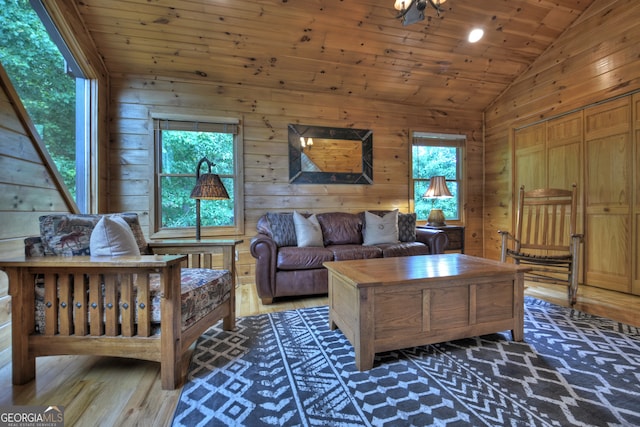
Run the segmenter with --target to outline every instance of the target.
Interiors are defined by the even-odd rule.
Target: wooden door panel
[[[624,292],[630,292],[630,261],[631,253],[629,220],[627,215],[612,215],[608,213],[589,215],[587,219],[587,229],[585,243],[585,259],[587,268],[585,279],[588,284]]]
[[[578,184],[578,194],[582,196],[584,189],[582,183],[583,179],[581,166],[583,161],[582,157],[583,129],[583,116],[582,112],[577,112],[548,122],[547,129],[548,186],[554,188],[570,189],[572,184]],[[579,196],[579,206],[583,197]],[[580,205],[578,210],[581,211]]]
[[[545,187],[545,174],[546,167],[544,166],[545,160],[545,154],[543,149],[537,151],[524,153],[516,153],[516,163],[517,167],[515,184],[517,189],[518,188],[523,185],[528,190]]]
[[[632,264],[633,271],[632,272],[633,277],[631,289],[631,293],[636,295],[640,295],[640,213],[635,212],[634,217],[634,224],[635,230],[633,242],[633,254],[632,259],[636,260]]]
[[[633,276],[631,293],[640,295],[640,94],[634,94],[632,101],[632,110],[634,137],[634,151],[635,153],[633,165],[633,222],[633,254],[632,259],[634,260],[632,264],[633,268],[632,274]]]
[[[586,196],[587,207],[602,205],[621,207],[629,207],[631,195],[629,191],[631,172],[631,146],[628,133],[609,136],[589,141],[586,144],[587,155],[586,184],[587,189]]]
[[[585,252],[585,279],[588,284],[624,292],[630,292],[632,280],[632,205],[633,153],[630,97],[627,97],[585,110]]]
[[[630,100],[628,96],[619,100],[608,102],[599,106],[590,108],[585,113],[585,138],[589,140],[604,137],[615,134],[628,133],[630,129]]]
[[[514,167],[515,173],[514,192],[521,186],[524,185],[526,189],[542,188],[546,186],[546,164],[545,141],[545,131],[546,125],[543,123],[516,130],[514,135],[515,157]]]
[[[571,189],[572,184],[576,184],[580,186],[581,180],[581,170],[580,166],[581,152],[579,143],[575,143],[549,148],[548,160],[548,186],[552,188]]]

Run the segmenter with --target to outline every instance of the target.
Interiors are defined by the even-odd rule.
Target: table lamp
[[[428,188],[422,197],[423,199],[432,199],[432,207],[427,220],[427,226],[440,227],[445,226],[445,218],[442,209],[437,209],[433,207],[436,199],[449,198],[453,197],[446,184],[446,178],[443,176],[434,176],[430,178],[430,183]]]

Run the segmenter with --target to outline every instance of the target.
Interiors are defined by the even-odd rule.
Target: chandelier
[[[424,20],[424,11],[428,4],[434,8],[438,16],[442,10],[440,7],[447,0],[395,0],[394,8],[399,11],[396,17],[402,19],[403,25],[409,25]]]

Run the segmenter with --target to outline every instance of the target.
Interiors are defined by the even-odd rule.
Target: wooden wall
[[[618,96],[640,89],[640,68],[638,39],[640,41],[640,9],[636,0],[596,0],[560,38],[522,75],[486,110],[485,120],[484,255],[489,258],[499,259],[500,244],[497,231],[501,229],[511,230],[513,195],[517,184],[512,181],[512,139],[514,129],[525,125],[552,118]]]
[[[144,228],[149,222],[151,181],[153,166],[153,137],[151,116],[170,114],[239,118],[243,129],[244,149],[244,182],[245,228],[244,242],[239,251],[239,278],[242,283],[254,283],[254,260],[248,252],[249,241],[255,233],[257,218],[268,211],[290,211],[294,209],[315,212],[396,208],[406,212],[409,208],[409,132],[414,131],[449,132],[466,134],[468,139],[465,167],[468,187],[465,212],[468,235],[466,246],[468,253],[481,254],[482,243],[481,232],[482,143],[481,138],[482,114],[450,114],[444,117],[403,105],[391,105],[338,95],[297,92],[246,85],[213,84],[199,81],[179,80],[161,76],[121,75],[111,78],[112,97],[111,106],[112,116],[109,170],[110,180],[109,211],[138,211]],[[287,126],[290,122],[323,126],[366,128],[373,130],[374,185],[333,185],[289,184]]]
[[[0,64],[0,131],[0,195],[0,258],[24,254],[24,238],[31,235],[37,235],[39,231],[38,218],[44,211],[69,211],[65,196],[56,185],[55,175],[47,169],[47,163],[38,151],[39,145],[32,142],[32,134],[35,130],[30,122],[24,122],[20,111],[24,112],[4,70]],[[0,271],[0,366],[9,360],[10,330],[10,298],[8,294],[8,282],[6,274]]]
[[[24,255],[24,238],[39,234],[39,215],[55,212],[76,212],[77,208],[73,200],[62,184],[62,180],[37,133],[4,69],[0,63],[0,258]],[[76,40],[69,46],[72,51],[86,52],[80,64],[87,76],[93,79],[92,92],[102,94],[94,98],[99,111],[92,124],[95,144],[92,153],[93,167],[97,166],[99,156],[106,157],[106,146],[99,147],[98,140],[107,140],[107,101],[108,83],[106,71],[89,38],[83,31],[84,27],[74,6],[68,2],[64,4],[48,5],[48,10],[54,18],[65,17],[59,30],[70,40]],[[10,303],[7,276],[0,271],[0,367],[10,359]],[[106,193],[107,169],[96,169],[91,185],[95,194]],[[94,197],[91,203],[95,210],[101,209],[98,198]]]

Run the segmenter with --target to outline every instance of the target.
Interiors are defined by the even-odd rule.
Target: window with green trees
[[[86,212],[88,208],[87,174],[85,156],[88,151],[89,140],[85,127],[86,119],[89,109],[85,94],[89,84],[45,10],[40,0],[10,0],[4,2],[0,12],[0,62],[5,69],[35,127],[62,177],[65,184],[82,212]]]
[[[426,220],[432,208],[442,209],[446,220],[461,220],[462,192],[462,168],[463,150],[465,139],[464,135],[454,135],[414,132],[412,142],[412,177],[414,209],[418,220]],[[448,189],[454,197],[439,199],[426,199],[422,197],[428,188],[432,176],[445,176]]]
[[[171,229],[194,227],[196,222],[195,201],[190,195],[196,181],[196,167],[200,159],[205,157],[214,164],[211,172],[219,175],[230,197],[228,200],[201,200],[201,227],[218,228],[218,235],[238,226],[236,186],[241,184],[237,182],[236,167],[238,126],[234,124],[155,120],[155,130],[157,155],[156,160],[157,194],[156,207],[158,227],[156,231]],[[205,163],[202,167],[201,174],[209,172]]]

